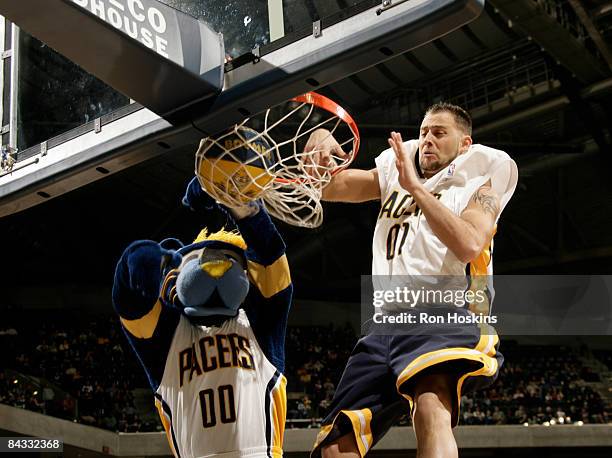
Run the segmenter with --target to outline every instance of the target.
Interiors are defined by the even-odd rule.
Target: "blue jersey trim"
[[[272,399],[272,392],[281,374],[277,369],[272,377],[268,384],[267,384],[265,396],[265,413],[266,423],[265,430],[267,449],[267,454],[268,458],[273,458],[271,453],[272,447],[272,426],[271,411],[270,411]]]
[[[163,411],[169,416],[170,420],[170,431],[175,451],[177,455],[177,458],[181,458],[180,451],[177,440],[175,436],[173,424],[174,424],[170,407],[165,401],[159,393],[154,393],[155,398],[156,398],[160,401]]]

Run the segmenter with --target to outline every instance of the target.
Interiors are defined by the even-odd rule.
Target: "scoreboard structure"
[[[2,132],[2,160],[0,172],[0,217],[17,212],[161,154],[194,148],[202,137],[217,132],[292,97],[322,87],[436,39],[478,17],[484,6],[484,0],[356,0],[332,2],[300,2],[289,0],[247,1],[179,0],[0,0],[0,49],[4,61],[0,68]]]

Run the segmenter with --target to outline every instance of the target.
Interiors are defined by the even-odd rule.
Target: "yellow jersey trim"
[[[175,457],[179,457],[174,447],[173,441],[171,435],[171,424],[170,420],[167,415],[163,412],[162,403],[157,399],[155,399],[155,405],[158,411],[162,424],[164,428],[169,445],[172,452]]]
[[[282,451],[284,435],[287,406],[286,388],[287,380],[282,374],[279,382],[272,392],[273,404],[273,413],[272,418],[274,426],[272,442],[272,453],[273,457],[278,458],[282,457]]]

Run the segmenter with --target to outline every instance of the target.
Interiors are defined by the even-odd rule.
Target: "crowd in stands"
[[[499,424],[524,424],[607,423],[612,422],[609,411],[607,411],[601,396],[584,382],[599,381],[599,377],[590,368],[584,367],[579,358],[580,350],[566,347],[552,346],[521,346],[511,341],[505,341],[502,347],[505,363],[497,382],[488,389],[462,398],[462,423],[474,425]]]
[[[102,428],[123,432],[131,432],[158,429],[158,422],[142,422],[134,404],[133,389],[147,384],[135,358],[127,352],[131,352],[115,318],[107,318],[100,321],[91,321],[80,316],[77,323],[71,323],[70,313],[62,315],[37,316],[34,322],[22,317],[19,323],[0,330],[0,344],[5,350],[0,357],[0,402]]]
[[[160,431],[162,426],[154,413],[152,403],[149,412],[137,411],[133,389],[148,387],[143,372],[123,335],[116,317],[95,318],[95,322],[80,315],[76,323],[58,312],[32,322],[25,318],[9,323],[4,322],[0,328],[0,344],[4,350],[0,355],[0,403],[6,404],[119,432]],[[601,398],[586,382],[599,381],[599,375],[581,363],[580,350],[555,346],[522,346],[510,341],[503,341],[502,350],[506,360],[498,381],[489,389],[463,397],[460,422],[468,425],[586,423],[611,423],[612,419]],[[318,427],[321,418],[325,416],[344,367],[357,338],[349,324],[289,328],[287,336],[288,427]],[[408,414],[399,424],[409,424]],[[601,359],[610,366],[611,360]],[[596,355],[611,355],[605,352]]]
[[[460,423],[468,425],[540,424],[611,423],[612,418],[600,395],[584,382],[600,382],[599,375],[579,361],[582,349],[554,346],[521,346],[512,341],[504,341],[502,346],[505,362],[497,382],[489,389],[462,396]],[[288,388],[292,391],[300,391],[301,395],[290,402],[288,419],[306,419],[324,417],[333,395],[335,382],[339,381],[344,364],[357,338],[349,326],[337,329],[321,327],[295,328],[289,330],[288,352],[295,348],[295,356],[291,357]],[[399,425],[410,424],[410,419],[408,415],[400,420]]]
[[[612,371],[612,351],[598,350],[597,350],[593,352],[597,359],[606,365],[609,370]]]
[[[287,349],[286,374],[288,382],[288,390],[290,394],[288,401],[288,418],[296,420],[307,420],[324,416],[329,406],[334,393],[336,384],[340,379],[345,364],[356,341],[355,334],[349,324],[341,327],[332,325],[326,326],[292,327],[288,329],[287,338]]]

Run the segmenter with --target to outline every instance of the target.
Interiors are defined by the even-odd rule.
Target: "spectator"
[[[133,358],[125,358],[126,344],[117,321],[99,318],[93,323],[86,317],[75,316],[75,322],[69,322],[65,315],[51,314],[48,318],[43,318],[37,334],[22,332],[19,319],[6,318],[10,326],[0,329],[0,343],[5,351],[1,352],[0,387],[0,402],[73,420],[78,407],[79,421],[114,431],[161,430],[161,425],[154,411],[139,412],[135,409],[133,389],[148,386]],[[612,368],[612,352],[550,346],[526,347],[505,341],[503,348],[507,361],[496,384],[483,393],[461,398],[461,420],[463,424],[505,424],[542,423],[552,420],[570,423],[580,420],[586,423],[605,423],[610,421],[610,413],[600,396],[584,382],[600,380],[592,365],[584,368],[579,357],[595,357]],[[290,327],[287,336],[287,365],[288,391],[297,397],[289,401],[287,418],[309,420],[299,425],[312,428],[327,412],[343,367],[357,338],[349,324],[341,326]],[[15,385],[13,374],[25,374],[46,379],[54,386],[37,387],[20,381]],[[408,414],[398,424],[410,424]]]

